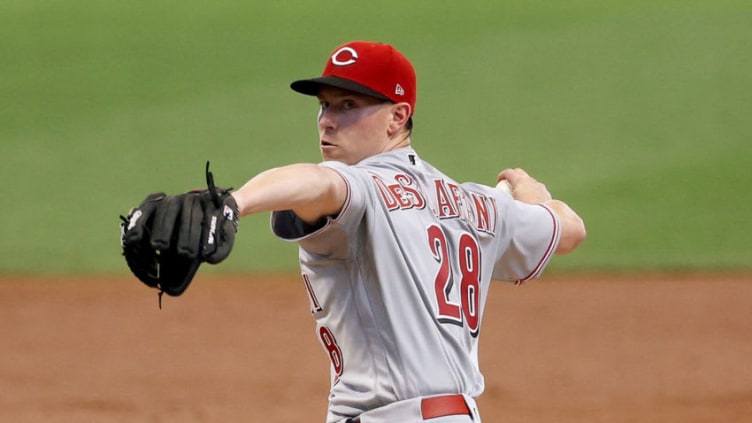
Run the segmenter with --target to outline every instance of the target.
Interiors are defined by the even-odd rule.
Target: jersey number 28
[[[480,250],[474,237],[467,233],[463,233],[459,238],[457,256],[453,258],[458,260],[460,273],[459,290],[460,304],[451,301],[449,297],[453,288],[457,285],[452,270],[451,261],[453,257],[449,255],[448,243],[444,232],[438,225],[431,225],[428,229],[428,240],[434,259],[439,263],[439,268],[435,278],[435,291],[437,298],[437,319],[442,323],[454,324],[462,326],[464,322],[473,337],[478,337],[480,318],[479,314],[480,288]]]

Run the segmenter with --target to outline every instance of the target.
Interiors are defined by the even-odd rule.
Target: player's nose
[[[318,126],[320,131],[324,132],[327,130],[335,128],[335,121],[333,118],[332,112],[327,108],[323,108],[319,110],[317,120]]]

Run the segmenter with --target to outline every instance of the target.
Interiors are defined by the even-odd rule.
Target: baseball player
[[[318,128],[320,150],[324,161],[318,164],[295,164],[262,172],[232,194],[241,216],[271,211],[271,227],[279,238],[298,243],[301,272],[320,343],[331,361],[331,385],[327,422],[480,422],[475,400],[484,390],[484,379],[478,364],[478,343],[486,300],[491,280],[519,283],[539,276],[554,253],[563,254],[574,250],[587,236],[582,219],[567,205],[552,198],[545,186],[520,169],[506,169],[496,177],[511,184],[512,195],[482,184],[458,182],[423,160],[412,146],[411,135],[416,102],[416,74],[410,62],[391,45],[358,41],[341,45],[328,55],[322,76],[293,82],[291,89],[319,99]]]
[[[519,283],[538,277],[554,255],[573,251],[587,236],[583,222],[567,204],[553,199],[545,186],[520,169],[506,169],[497,176],[498,186],[509,185],[509,192],[476,183],[460,183],[421,159],[412,145],[413,116],[416,108],[416,76],[412,64],[391,45],[359,41],[338,46],[328,57],[322,76],[293,82],[292,90],[318,98],[318,141],[324,161],[318,164],[295,164],[261,172],[235,192],[217,187],[206,163],[207,188],[178,195],[152,193],[126,216],[121,216],[121,242],[127,265],[141,281],[163,293],[177,297],[185,291],[202,262],[219,264],[231,253],[240,216],[272,211],[271,226],[277,237],[298,243],[301,272],[319,340],[331,363],[331,386],[326,423],[435,422],[480,422],[475,399],[484,391],[484,380],[478,364],[478,342],[491,279]]]

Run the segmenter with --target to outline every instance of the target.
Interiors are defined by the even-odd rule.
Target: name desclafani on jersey
[[[435,191],[436,205],[430,209],[438,219],[456,218],[467,222],[479,231],[491,234],[495,233],[497,222],[497,206],[494,198],[480,193],[463,191],[459,185],[450,183],[443,179],[435,179],[433,183]],[[372,178],[380,193],[385,205],[390,212],[399,210],[422,209],[427,205],[426,196],[416,185],[410,176],[403,174],[395,174],[393,183],[389,183],[374,175]]]

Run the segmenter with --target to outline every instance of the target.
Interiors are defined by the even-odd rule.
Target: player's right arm
[[[572,208],[562,201],[553,199],[546,186],[529,175],[523,169],[506,169],[499,174],[497,180],[507,180],[511,184],[513,196],[516,200],[532,204],[544,204],[556,213],[561,225],[561,237],[555,253],[564,254],[571,252],[586,239],[586,230],[584,222]]]
[[[328,216],[335,216],[341,211],[347,196],[347,184],[339,173],[330,168],[313,164],[295,164],[267,170],[255,176],[239,189],[232,194],[238,205],[239,211],[241,216],[262,212],[271,211],[292,210],[298,217],[307,223],[313,224]]]

